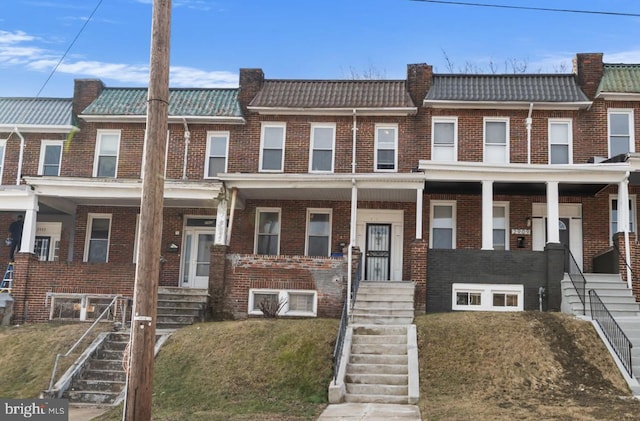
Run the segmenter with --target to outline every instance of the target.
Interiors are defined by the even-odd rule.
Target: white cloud
[[[193,87],[196,82],[198,87],[238,87],[238,75],[234,73],[225,71],[206,71],[189,67],[175,66],[170,67],[170,81],[172,86],[187,87]]]
[[[28,41],[32,41],[36,39],[34,36],[29,35],[22,31],[11,32],[0,30],[0,44],[14,44]]]
[[[640,49],[636,50],[632,50],[613,53],[609,53],[605,52],[604,54],[603,61],[606,63],[640,63]]]

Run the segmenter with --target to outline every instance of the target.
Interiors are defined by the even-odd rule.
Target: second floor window
[[[397,171],[397,127],[392,125],[376,125],[375,140],[375,171]]]
[[[40,160],[38,172],[38,175],[51,176],[59,176],[60,172],[63,145],[63,141],[50,141],[44,140],[41,145]]]
[[[609,157],[614,157],[614,156],[631,152],[635,152],[634,132],[633,123],[633,109],[610,109],[608,112],[608,129],[609,139],[608,146]]]
[[[434,117],[432,127],[432,161],[449,162],[457,161],[457,117],[446,117],[438,118]]]
[[[118,156],[120,139],[120,130],[99,130],[97,136],[96,149],[94,163],[94,177],[116,177],[117,171]]]
[[[261,144],[260,157],[260,171],[273,172],[282,172],[283,170],[284,159],[285,137],[286,127],[284,123],[275,124],[271,124],[264,123],[262,126]]]
[[[571,150],[572,142],[572,137],[571,120],[549,120],[549,164],[568,164],[572,163],[572,154]]]
[[[502,118],[486,118],[484,121],[484,163],[509,163],[509,145],[508,138],[509,128],[508,119]]]
[[[333,172],[335,133],[335,125],[321,124],[311,124],[311,143],[310,172]]]
[[[207,137],[207,159],[205,165],[205,178],[215,177],[219,173],[223,173],[227,172],[227,158],[228,154],[229,132],[208,132]]]

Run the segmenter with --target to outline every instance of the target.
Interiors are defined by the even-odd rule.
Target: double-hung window
[[[613,235],[619,232],[618,221],[618,200],[616,195],[610,195],[610,241],[612,241]],[[636,195],[629,195],[629,232],[635,232],[636,218],[637,213],[636,204]]]
[[[262,126],[260,155],[260,171],[269,172],[282,172],[284,167],[284,153],[285,147],[286,123],[263,123]]]
[[[457,117],[434,117],[432,123],[432,160],[442,162],[452,162],[457,161]]]
[[[431,224],[430,247],[436,249],[455,249],[456,245],[456,228],[455,224],[456,214],[456,205],[455,201],[431,201]]]
[[[336,127],[335,124],[325,124],[313,123],[311,126],[311,147],[309,172],[333,172],[334,168],[334,157],[335,131]]]
[[[51,176],[60,176],[60,171],[63,147],[63,141],[43,140],[41,146],[39,165],[38,170],[38,175]]]
[[[85,262],[98,263],[103,263],[108,261],[109,242],[110,238],[111,214],[88,214],[87,231],[85,244],[84,259]]]
[[[280,231],[280,208],[258,208],[256,212],[256,227],[255,250],[255,254],[266,255],[279,255]]]
[[[307,231],[306,254],[308,256],[329,256],[330,252],[331,224],[331,209],[307,209]]]
[[[110,177],[115,178],[117,173],[118,156],[120,140],[120,130],[98,130],[94,162],[94,177]]]
[[[484,118],[484,163],[509,163],[509,118]]]
[[[508,233],[508,203],[494,202],[493,211],[493,250],[509,250]]]
[[[614,156],[631,152],[635,152],[634,130],[633,117],[634,119],[633,109],[608,109],[608,133],[609,141],[608,145],[609,151],[609,157],[614,157]]]
[[[6,140],[0,139],[0,184],[2,184],[3,173],[4,167],[4,159],[6,144]]]
[[[565,119],[549,119],[548,125],[549,145],[549,164],[572,164],[572,124],[571,120]]]
[[[216,177],[217,174],[227,172],[227,162],[229,139],[229,132],[225,131],[220,132],[207,132],[207,144],[205,168],[205,178],[209,178]]]
[[[375,171],[381,171],[392,172],[397,171],[397,148],[398,140],[397,135],[398,129],[396,125],[383,125],[376,125],[375,132]]]

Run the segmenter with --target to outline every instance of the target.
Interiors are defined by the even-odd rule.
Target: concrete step
[[[130,334],[127,332],[113,332],[109,334],[109,342],[124,343],[128,343],[130,339]]]
[[[362,364],[385,365],[408,365],[408,359],[407,355],[388,355],[366,354],[357,354],[351,353],[349,359],[348,363],[353,364]]]
[[[364,315],[377,315],[381,316],[404,317],[413,317],[414,313],[413,309],[399,309],[377,308],[369,308],[363,309],[356,306],[353,310],[352,314],[355,316]]]
[[[383,301],[373,300],[369,301],[361,300],[358,298],[354,306],[354,309],[363,310],[373,309],[398,310],[406,310],[413,311],[414,307],[413,299],[404,301]]]
[[[120,394],[120,392],[92,391],[75,390],[73,391],[69,391],[65,394],[70,401],[75,402],[87,403],[100,404],[106,404],[113,403]]]
[[[159,294],[157,301],[165,303],[166,302],[180,302],[201,303],[205,303],[209,300],[207,295],[183,294]]]
[[[347,372],[345,380],[345,383],[350,384],[377,385],[402,386],[408,386],[408,374],[369,374],[351,373]]]
[[[408,367],[405,360],[405,364],[356,364],[348,363],[346,371],[349,374],[408,374]]]
[[[599,289],[606,290],[624,289],[628,289],[627,284],[621,281],[612,282],[606,281],[587,281],[585,286],[586,290],[592,289],[599,290]]]
[[[399,289],[404,289],[415,290],[414,282],[396,281],[369,281],[365,280],[360,282],[359,287],[362,288],[376,288]]]
[[[345,383],[347,394],[366,395],[385,395],[402,396],[407,400],[408,392],[408,385],[389,385],[367,384]]]
[[[406,334],[402,335],[365,335],[355,334],[352,338],[352,344],[403,344],[406,346],[407,342],[407,338]]]
[[[104,349],[104,348],[97,351],[96,356],[97,359],[110,360],[121,360],[123,359],[124,351],[122,350],[118,350]]]
[[[630,292],[631,291],[626,291],[626,293],[622,294],[609,295],[605,294],[601,294],[597,291],[599,297],[605,304],[610,303],[636,303],[635,299]],[[580,297],[576,294],[570,294],[565,296],[568,302],[580,302]],[[585,298],[585,300],[589,300],[588,294]]]
[[[407,326],[395,326],[373,325],[364,325],[362,326],[354,326],[353,335],[407,335]]]
[[[353,319],[353,323],[358,324],[373,324],[396,325],[407,325],[413,323],[413,316],[409,317],[397,317],[382,315],[372,314],[370,315],[354,315]]]
[[[351,352],[355,354],[365,354],[388,355],[407,355],[407,348],[406,344],[352,344]]]
[[[604,282],[622,282],[621,274],[613,274],[591,273],[585,273],[583,274],[587,282],[593,282],[597,281]]]
[[[158,301],[158,311],[168,311],[172,310],[183,311],[203,311],[205,307],[205,303],[188,301],[183,301],[171,300],[169,301]]]
[[[357,394],[353,394],[347,393],[345,396],[345,402],[350,403],[370,403],[393,404],[408,404],[408,396],[388,395],[377,395]]]
[[[91,379],[83,379],[73,383],[72,390],[97,391],[117,392],[121,392],[125,386],[126,382],[116,381],[97,380]]]
[[[414,293],[404,293],[396,291],[372,290],[359,290],[356,296],[356,300],[371,301],[390,301],[409,302],[413,302],[414,297]]]
[[[83,372],[82,378],[85,380],[95,380],[118,381],[122,382],[126,381],[126,373],[121,370],[106,370],[90,369]]]
[[[174,324],[178,324],[189,325],[194,323],[199,320],[199,316],[188,315],[180,314],[157,314],[157,325]]]
[[[123,370],[122,363],[122,359],[114,360],[96,359],[92,359],[89,363],[89,369],[92,370]]]

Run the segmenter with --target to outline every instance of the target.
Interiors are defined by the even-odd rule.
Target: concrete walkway
[[[89,421],[113,408],[109,406],[85,405],[69,404],[69,421]]]
[[[416,405],[384,404],[362,403],[342,403],[340,404],[331,404],[325,409],[318,419],[318,421],[386,421],[393,420],[420,421],[422,420],[419,409]]]

